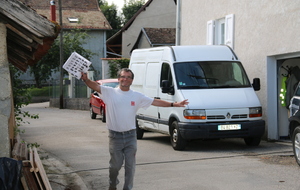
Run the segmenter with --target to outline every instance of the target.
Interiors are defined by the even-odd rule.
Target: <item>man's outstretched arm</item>
[[[186,107],[184,106],[189,104],[189,103],[187,99],[180,102],[169,102],[162,100],[158,99],[154,99],[154,101],[152,103],[153,106],[164,107]]]
[[[101,93],[101,89],[98,83],[89,79],[88,80],[87,73],[83,73],[82,71],[81,75],[82,74],[81,78],[89,88],[93,89],[93,90],[98,92]]]

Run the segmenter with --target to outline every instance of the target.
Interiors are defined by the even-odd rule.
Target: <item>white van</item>
[[[259,100],[254,90],[260,90],[260,80],[257,78],[253,80],[253,84],[251,84],[241,63],[231,48],[227,46],[181,46],[159,47],[144,49],[137,49],[132,52],[129,67],[134,72],[134,78],[131,89],[145,94],[150,97],[161,99],[172,102],[178,102],[188,98],[189,104],[185,107],[167,107],[167,108],[151,106],[146,110],[140,109],[136,115],[137,123],[137,138],[142,139],[145,130],[152,131],[170,135],[172,147],[176,150],[183,150],[189,140],[198,139],[243,138],[246,144],[252,146],[258,146],[265,131],[265,122],[262,118],[262,108]]]

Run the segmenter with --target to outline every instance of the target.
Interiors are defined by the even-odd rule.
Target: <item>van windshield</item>
[[[175,73],[178,89],[192,89],[213,88],[234,88],[251,87],[249,80],[240,62],[233,62],[215,61],[213,62],[189,62],[175,63],[174,66]]]

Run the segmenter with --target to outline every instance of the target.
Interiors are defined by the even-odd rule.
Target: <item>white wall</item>
[[[122,37],[122,54],[124,58],[129,58],[130,56],[130,51],[133,47],[137,39],[140,32],[143,27],[154,28],[175,28],[176,26],[176,6],[174,2],[174,0],[153,0],[151,4],[146,8],[146,10],[141,12],[137,17],[129,28],[123,32]]]
[[[276,87],[277,80],[273,76],[272,80],[267,80],[268,73],[276,75],[276,70],[277,56],[291,53],[300,52],[300,37],[299,33],[300,29],[300,3],[296,0],[289,1],[283,0],[271,0],[267,1],[255,0],[250,1],[242,0],[220,0],[216,1],[204,0],[184,0],[181,7],[182,13],[182,18],[181,45],[202,45],[206,44],[206,25],[208,21],[218,19],[230,14],[235,14],[234,49],[240,59],[243,63],[250,79],[257,77],[261,78],[261,90],[257,92],[263,107],[266,121],[274,120],[278,119],[276,114],[268,115],[267,111],[268,103],[277,104],[276,100],[268,101],[268,86],[272,86]],[[275,133],[269,136],[270,139],[276,138]],[[267,66],[267,60],[269,60],[268,64],[276,64],[272,66]],[[273,70],[268,72],[268,68]],[[275,84],[268,84],[268,82]],[[274,127],[272,130],[276,130]],[[267,116],[272,118],[267,118]]]

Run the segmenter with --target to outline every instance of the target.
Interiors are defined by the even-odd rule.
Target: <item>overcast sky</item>
[[[124,0],[106,0],[110,6],[113,2],[117,7],[118,11],[120,12],[124,4]]]

